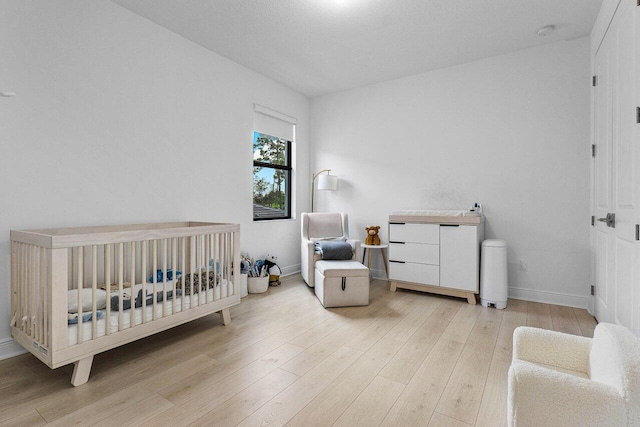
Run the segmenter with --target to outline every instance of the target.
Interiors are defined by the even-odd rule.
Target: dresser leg
[[[476,305],[477,303],[476,299],[476,295],[472,293],[468,293],[467,296],[468,303],[472,305]]]
[[[391,282],[390,285],[390,290],[391,292],[395,292],[397,287],[396,282]]]

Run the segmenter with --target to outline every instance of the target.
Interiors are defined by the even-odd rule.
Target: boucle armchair
[[[602,323],[596,326],[593,339],[528,327],[520,327],[515,330],[513,340],[513,358],[508,380],[508,425],[513,427],[536,426],[640,426],[640,340],[624,327],[617,325]]]
[[[360,244],[359,240],[349,239],[348,220],[348,215],[345,213],[302,213],[301,224],[301,275],[310,288],[315,286],[314,275],[315,262],[320,259],[320,255],[314,252],[314,242],[321,240],[340,239],[346,241],[351,244],[354,254],[353,259],[357,259]]]

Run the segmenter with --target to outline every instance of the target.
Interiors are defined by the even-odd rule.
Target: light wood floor
[[[522,324],[592,337],[596,322],[585,310],[512,300],[505,311],[469,305],[463,300],[405,291],[389,292],[387,282],[372,281],[370,306],[325,310],[297,275],[262,295],[251,295],[232,310],[232,324],[224,327],[216,314],[96,356],[88,384],[75,388],[70,385],[71,366],[52,371],[30,354],[0,361],[0,425],[149,425],[195,425],[380,426],[498,426],[506,424],[507,371],[510,363],[513,330]]]

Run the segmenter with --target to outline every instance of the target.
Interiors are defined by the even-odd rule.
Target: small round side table
[[[384,250],[388,248],[388,244],[372,245],[364,244],[359,245],[363,248],[362,264],[364,264],[366,253],[367,255],[367,249],[379,249],[382,257],[386,275],[388,280],[389,276],[387,267],[387,263],[385,255]],[[371,263],[371,251],[369,251],[368,261],[367,265],[370,269]]]

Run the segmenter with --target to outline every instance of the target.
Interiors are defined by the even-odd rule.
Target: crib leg
[[[230,324],[231,320],[229,308],[225,308],[219,312],[220,314],[223,325],[227,325]]]
[[[88,381],[91,369],[93,359],[93,355],[77,361],[76,360],[73,372],[71,382],[74,387],[76,387],[86,383]]]

